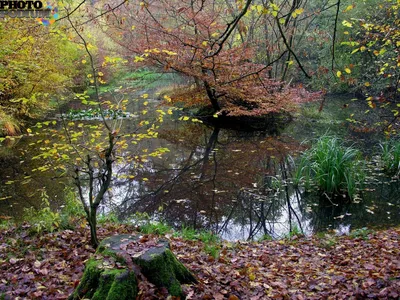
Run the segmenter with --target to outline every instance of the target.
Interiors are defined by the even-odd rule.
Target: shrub
[[[301,183],[310,186],[315,182],[321,191],[328,194],[347,192],[351,198],[356,195],[357,189],[364,182],[365,176],[360,152],[356,149],[352,147],[346,147],[338,138],[329,136],[323,136],[317,140],[316,144],[303,154],[295,174],[294,183],[299,185]]]
[[[42,209],[37,209],[33,207],[27,208],[24,210],[24,214],[23,219],[27,221],[30,225],[31,223],[30,232],[38,234],[44,232],[52,232],[59,228],[61,223],[61,218],[58,212],[54,212],[50,209],[49,204],[49,198],[45,190],[43,190],[41,195],[42,205]]]
[[[399,176],[400,174],[400,141],[392,141],[380,144],[381,151],[380,155],[382,163],[383,163],[383,167],[386,173],[390,175]]]

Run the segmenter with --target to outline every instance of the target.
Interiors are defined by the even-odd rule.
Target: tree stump
[[[135,299],[138,294],[138,276],[143,274],[149,282],[160,288],[163,287],[167,289],[169,294],[184,299],[185,297],[182,291],[181,284],[186,283],[197,283],[196,279],[174,255],[171,251],[168,242],[147,236],[131,235],[125,234],[110,237],[103,240],[100,244],[94,256],[87,261],[82,279],[74,292],[69,298],[70,300],[85,299],[115,299],[122,300]]]

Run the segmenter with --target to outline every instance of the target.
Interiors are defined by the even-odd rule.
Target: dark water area
[[[346,119],[364,109],[357,105],[345,106],[352,101],[350,97],[331,96],[326,99],[323,111],[318,113],[319,103],[307,104],[293,120],[273,130],[250,132],[218,128],[190,121],[180,121],[177,113],[166,117],[156,139],[143,140],[139,145],[130,145],[126,152],[150,152],[159,148],[169,148],[168,152],[159,157],[150,157],[140,166],[117,164],[111,188],[100,210],[105,213],[112,211],[125,220],[132,220],[134,215],[146,213],[154,220],[164,221],[177,228],[186,227],[211,230],[230,240],[259,238],[264,235],[280,238],[288,234],[290,230],[298,230],[308,234],[332,229],[345,233],[356,228],[371,227],[383,228],[400,224],[400,187],[398,182],[386,177],[377,169],[356,199],[351,200],[344,196],[328,199],[315,189],[294,188],[292,179],[294,163],[301,152],[309,147],[313,140],[326,133],[338,135],[348,143],[362,150],[367,161],[373,160],[373,155],[382,136],[379,132],[356,131]],[[40,207],[44,191],[49,196],[52,208],[58,209],[62,206],[65,186],[72,186],[68,179],[62,180],[44,172],[39,174],[30,170],[42,167],[39,160],[31,160],[40,150],[28,145],[36,142],[39,137],[25,138],[2,144],[0,154],[0,215],[20,218],[25,207]],[[138,121],[132,118],[123,121],[122,129],[128,133]],[[128,107],[132,114],[143,109],[142,102],[134,102]],[[149,95],[150,106],[160,103]],[[50,143],[54,142],[49,138],[42,141]]]

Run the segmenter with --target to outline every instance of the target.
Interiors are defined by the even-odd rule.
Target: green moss
[[[101,242],[96,253],[96,259],[93,258],[88,261],[86,267],[81,283],[70,298],[71,300],[86,299],[126,300],[135,299],[138,293],[138,288],[135,274],[127,269],[107,268],[114,265],[115,261],[127,256],[126,251],[122,250],[124,244],[137,239],[136,235],[119,235],[107,238]],[[180,283],[187,283],[196,282],[196,280],[183,264],[179,262],[170,250],[168,242],[159,240],[162,246],[149,249],[145,253],[134,259],[133,262],[140,266],[142,272],[147,278],[152,283],[158,287],[165,287],[172,296],[180,296],[183,300],[184,296]],[[127,265],[123,261],[121,265]]]
[[[130,272],[126,270],[126,271],[120,273],[116,275],[113,283],[108,294],[108,300],[133,299],[136,299],[137,294],[138,294],[136,278],[133,272]]]
[[[81,298],[96,300],[127,300],[136,299],[137,293],[137,282],[134,273],[126,269],[105,269],[102,267],[103,261],[102,259],[97,260],[92,258],[87,262],[84,274],[81,282],[74,293],[73,293],[69,299],[83,299]]]
[[[103,272],[102,272],[99,279],[99,283],[95,293],[93,295],[92,300],[100,300],[107,299],[108,294],[115,277],[116,273],[120,273],[122,271],[120,270],[108,270]]]
[[[100,261],[92,258],[87,261],[82,279],[76,290],[74,292],[69,299],[80,299],[84,294],[86,298],[92,298],[92,297],[96,290],[99,282],[100,275],[103,270],[99,267],[101,263]]]
[[[119,300],[123,299],[125,300],[136,299],[137,293],[137,284],[136,279],[133,273],[125,269],[114,269],[110,270],[103,271],[100,277],[98,288],[92,298],[92,300]]]
[[[196,282],[196,280],[183,264],[176,259],[172,252],[168,249],[161,249],[156,248],[154,249],[150,249],[147,253],[135,260],[135,261],[142,269],[142,271],[147,278],[158,287],[166,287],[170,295],[175,296],[184,297],[180,283],[185,283]]]

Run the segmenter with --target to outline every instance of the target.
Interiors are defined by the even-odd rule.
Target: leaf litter
[[[173,252],[177,257],[197,278],[199,283],[182,286],[188,299],[206,299],[227,300],[246,299],[253,300],[268,299],[400,299],[400,228],[389,230],[370,232],[367,237],[343,237],[329,238],[328,242],[323,238],[311,238],[297,237],[289,240],[256,242],[221,242],[218,246],[218,256],[210,256],[205,250],[205,244],[200,241],[189,241],[168,235],[162,238],[168,238]],[[5,299],[67,299],[79,282],[83,273],[85,263],[94,252],[89,244],[88,230],[80,227],[74,229],[42,234],[38,236],[28,234],[29,225],[17,228],[11,227],[0,231],[0,296]],[[158,289],[141,277],[139,284],[140,290],[138,299],[167,299],[166,289]],[[158,236],[146,235],[137,243],[131,243],[126,247],[133,256],[149,247],[158,246]],[[99,229],[99,237],[104,238],[114,234],[135,233],[131,226],[110,224]],[[110,261],[108,267],[117,267],[114,261]]]

